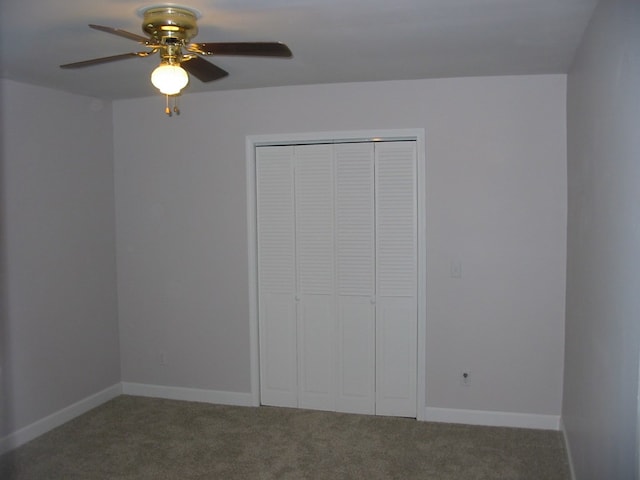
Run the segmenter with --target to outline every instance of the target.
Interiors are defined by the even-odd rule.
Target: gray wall
[[[640,4],[637,0],[604,0],[598,5],[568,77],[568,172],[569,198],[565,383],[563,416],[577,479],[638,479],[638,446],[636,438],[638,399],[638,357],[640,333]]]
[[[234,392],[249,392],[250,376],[245,169],[245,136],[249,134],[425,127],[427,135],[427,217],[428,231],[427,406],[435,408],[559,415],[562,391],[566,186],[564,111],[566,76],[475,78],[294,87],[185,95],[182,117],[164,118],[161,97],[115,102],[113,135],[110,106],[99,101],[8,81],[2,81],[3,199],[3,292],[2,437],[120,381],[120,360],[123,381]],[[460,370],[472,367],[474,378],[471,387],[460,386]],[[462,262],[463,278],[451,279],[450,261]],[[119,301],[116,296],[114,245],[117,232]],[[120,314],[122,356],[118,349],[117,303]],[[162,352],[167,365],[159,365]]]
[[[3,417],[1,438],[120,381],[115,265],[112,113],[111,106],[92,99],[2,80],[0,94],[2,101],[2,213],[1,217],[3,298],[2,311],[2,385]]]
[[[288,87],[185,95],[181,100],[182,116],[165,118],[162,96],[114,102],[114,136],[119,310],[123,381],[233,392],[250,392],[250,365],[245,150],[245,135],[370,129],[426,128],[427,197],[427,405],[436,408],[560,415],[564,335],[566,239],[566,172],[565,97],[566,75],[532,76],[452,79]],[[462,262],[463,278],[450,278],[451,261]],[[472,386],[461,386],[460,371],[472,368]],[[161,365],[160,354],[165,354],[166,365]]]

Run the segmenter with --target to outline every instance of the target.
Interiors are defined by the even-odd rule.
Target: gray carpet
[[[559,432],[419,422],[415,420],[268,407],[233,407],[126,396],[121,396],[7,454],[0,458],[0,476],[3,480],[78,479],[88,480],[117,479],[333,479],[399,479],[460,480],[485,479],[516,480],[520,479],[569,480],[566,456]]]

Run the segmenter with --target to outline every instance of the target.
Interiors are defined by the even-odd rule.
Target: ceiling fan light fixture
[[[178,65],[166,64],[163,63],[154,70],[151,75],[151,82],[162,94],[169,95],[176,95],[189,83],[189,77],[186,71]]]
[[[143,18],[142,29],[146,36],[111,27],[89,23],[90,28],[135,41],[149,50],[133,52],[60,65],[61,68],[79,68],[121,60],[134,57],[146,57],[155,53],[159,54],[161,64],[151,73],[151,82],[166,98],[167,103],[165,113],[170,116],[174,113],[179,114],[177,102],[183,88],[189,84],[190,74],[202,82],[209,82],[226,77],[228,72],[201,57],[212,55],[223,55],[291,58],[293,54],[285,44],[277,42],[217,42],[189,43],[198,32],[197,21],[201,16],[200,12],[192,8],[173,4],[161,4],[144,7],[138,10],[138,14]],[[173,109],[168,105],[173,101]]]

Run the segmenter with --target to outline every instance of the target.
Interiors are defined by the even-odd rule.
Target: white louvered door
[[[331,145],[295,146],[295,219],[296,229],[298,305],[298,405],[303,408],[326,410],[335,410],[334,366],[335,350],[334,228],[333,185],[333,158]]]
[[[274,147],[257,147],[256,154],[260,363],[261,400],[262,404],[362,413],[416,417],[417,329],[417,256],[416,151],[415,142],[380,142]]]
[[[417,348],[417,233],[416,151],[415,142],[390,142],[376,144],[375,155],[376,183],[376,325],[376,413],[381,415],[416,416]]]
[[[375,414],[375,260],[374,195],[374,143],[357,143],[335,145],[336,220],[336,238],[338,323],[337,408],[341,412]]]
[[[282,147],[267,147],[258,149],[256,155],[257,247],[258,254],[260,378],[261,399],[263,404],[293,407],[298,406],[297,381],[297,337],[295,236],[294,211],[294,147]]]

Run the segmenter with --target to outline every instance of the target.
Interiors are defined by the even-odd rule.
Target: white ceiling
[[[494,75],[566,73],[597,0],[186,0],[184,4],[201,12],[196,42],[240,41],[282,41],[290,47],[294,55],[292,59],[243,57],[206,57],[230,73],[226,78],[205,84],[193,79],[185,92],[302,84]],[[93,23],[122,29],[142,35],[139,8],[155,3],[138,0],[0,0],[0,19],[1,77],[106,99],[130,98],[157,94],[149,81],[149,75],[158,62],[158,57],[136,58],[74,70],[61,70],[59,64],[142,50],[136,42],[90,29],[86,24]]]

